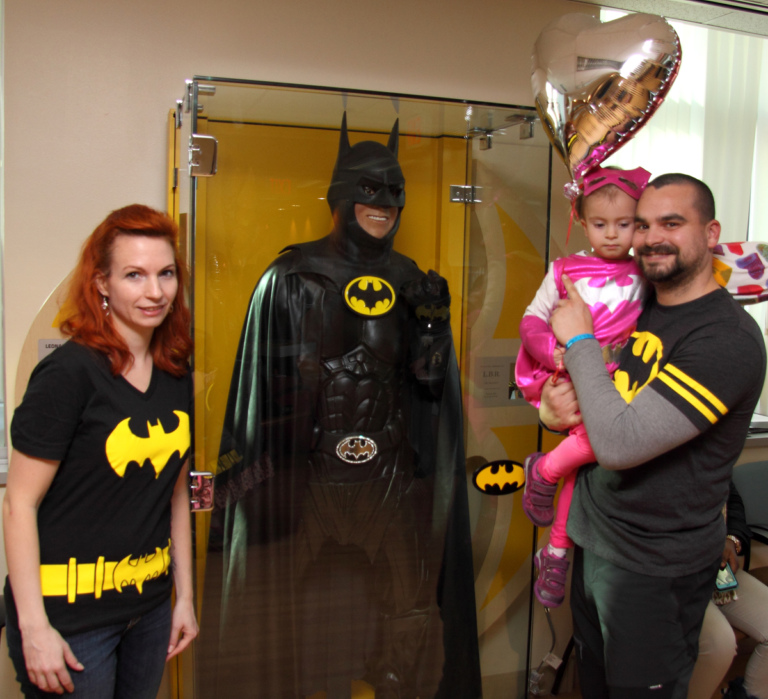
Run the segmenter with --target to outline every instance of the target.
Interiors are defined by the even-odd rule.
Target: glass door
[[[501,496],[476,489],[474,474],[493,462],[519,462],[541,445],[536,413],[516,395],[513,366],[519,345],[517,324],[546,272],[550,147],[529,108],[198,77],[190,81],[185,129],[217,140],[216,176],[192,178],[188,208],[181,196],[182,223],[187,210],[193,281],[196,404],[194,469],[218,474],[215,513],[195,515],[197,585],[201,633],[180,684],[183,696],[374,697],[396,690],[416,696],[456,696],[457,688],[487,697],[525,696],[529,669],[549,646],[549,628],[532,620],[531,586],[535,531],[522,512],[521,491]],[[344,114],[351,160],[362,153],[363,169],[374,168],[373,189],[397,171],[386,155],[374,166],[370,158],[397,144],[396,159],[405,181],[405,205],[397,223],[394,252],[387,263],[353,236],[357,211],[337,204],[328,184],[346,168],[338,163]],[[425,277],[405,257],[447,281],[451,304],[440,279]],[[351,413],[369,432],[345,434]],[[325,239],[332,230],[352,237]],[[445,341],[450,327],[456,356]],[[394,308],[378,317],[378,309],[392,303]],[[379,144],[354,150],[364,140]]]
[[[476,123],[469,155],[469,180],[474,187],[475,201],[467,210],[466,245],[464,261],[466,308],[463,320],[462,351],[468,477],[506,489],[521,487],[524,480],[521,465],[529,453],[551,447],[538,426],[538,415],[517,392],[513,367],[520,347],[518,324],[543,279],[549,256],[549,210],[550,152],[548,140],[530,113],[474,107]],[[526,697],[530,671],[535,669],[552,644],[551,634],[542,609],[531,594],[532,555],[546,538],[546,531],[536,531],[522,510],[522,489],[500,497],[482,493],[470,487],[475,584],[484,697]],[[566,644],[570,633],[566,627],[560,634]],[[568,627],[567,611],[563,619]]]

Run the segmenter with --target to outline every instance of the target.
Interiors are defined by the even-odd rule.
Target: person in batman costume
[[[397,160],[398,132],[396,121],[387,146],[369,140],[350,146],[345,114],[328,201],[333,213],[333,232],[320,240],[286,247],[265,272],[254,291],[239,343],[224,425],[210,541],[198,667],[201,697],[303,698],[324,690],[329,699],[350,698],[353,680],[363,680],[374,687],[376,698],[481,697],[472,561],[467,506],[460,391],[449,321],[450,298],[446,281],[435,272],[423,273],[414,262],[391,249],[405,201],[405,180]]]

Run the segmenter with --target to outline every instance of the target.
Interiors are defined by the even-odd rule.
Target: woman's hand
[[[48,624],[38,629],[26,630],[22,631],[22,647],[27,671],[30,681],[43,691],[61,694],[74,691],[74,684],[70,675],[68,668],[81,672],[85,668],[77,659],[71,650],[69,645],[53,627]]]
[[[736,544],[730,539],[726,539],[721,564],[721,568],[724,568],[726,563],[729,564],[734,574],[739,570],[739,565],[738,556],[736,552]]]
[[[194,606],[191,600],[177,600],[172,615],[172,625],[168,650],[166,661],[179,654],[188,647],[191,642],[198,634],[199,629],[197,624],[194,610]]]
[[[567,298],[558,300],[556,308],[550,317],[550,325],[559,343],[564,346],[571,338],[584,334],[593,334],[593,319],[589,308],[580,296],[574,285],[566,274],[562,274],[562,281],[567,293]]]

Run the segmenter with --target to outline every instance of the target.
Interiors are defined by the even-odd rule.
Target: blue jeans
[[[171,605],[169,599],[150,612],[123,624],[118,624],[64,637],[77,659],[82,663],[85,669],[79,672],[69,669],[75,687],[74,692],[63,696],[78,699],[156,699],[163,673],[170,636],[171,620]],[[28,699],[36,699],[62,696],[42,691],[29,680],[24,661],[19,628],[13,624],[9,624],[7,631],[9,654],[14,665],[23,694]]]

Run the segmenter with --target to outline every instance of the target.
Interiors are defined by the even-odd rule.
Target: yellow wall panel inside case
[[[494,338],[519,338],[519,324],[525,310],[531,301],[543,277],[544,261],[526,234],[501,206],[497,206],[501,229],[503,233],[506,253],[506,287],[501,315],[494,334]]]

